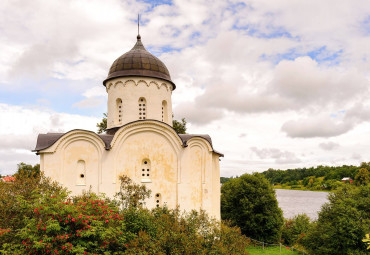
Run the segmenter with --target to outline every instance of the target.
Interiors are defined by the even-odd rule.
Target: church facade
[[[84,190],[91,190],[97,193],[103,193],[112,198],[121,186],[118,179],[119,175],[128,175],[135,183],[144,184],[152,191],[151,196],[144,202],[148,208],[165,205],[174,209],[178,204],[182,210],[203,209],[211,216],[220,219],[220,179],[219,158],[224,156],[213,149],[211,138],[207,135],[177,134],[172,125],[172,107],[171,96],[176,87],[172,81],[169,72],[163,62],[147,51],[141,41],[140,35],[138,35],[136,44],[130,51],[122,55],[112,64],[107,78],[103,83],[108,94],[108,106],[107,129],[106,134],[98,134],[85,130],[73,130],[66,133],[55,133],[39,134],[35,151],[40,157],[40,167],[45,174],[65,186],[74,194],[80,194]]]

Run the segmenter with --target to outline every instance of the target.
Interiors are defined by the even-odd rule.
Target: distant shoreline
[[[287,190],[305,191],[321,192],[332,192],[329,190],[313,190],[305,188],[304,189],[296,188],[291,188],[277,187],[273,186],[274,189]]]

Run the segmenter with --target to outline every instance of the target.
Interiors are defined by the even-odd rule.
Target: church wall
[[[139,120],[139,117],[146,117],[146,119],[153,119],[165,122],[172,126],[172,104],[171,99],[172,89],[172,85],[159,79],[151,78],[123,77],[125,78],[119,78],[113,79],[107,83],[108,101],[108,118],[107,122],[108,128],[110,128],[123,125],[133,121]],[[139,106],[139,98],[145,98],[145,111],[143,111],[143,105]],[[163,110],[163,116],[162,113],[162,108],[164,100],[167,108]],[[121,109],[121,115],[118,111]],[[138,111],[141,107],[142,111]],[[142,116],[138,114],[142,112]],[[120,104],[121,108],[118,108]]]
[[[89,190],[90,186],[92,186],[92,191],[96,192],[100,192],[101,180],[101,170],[102,154],[105,153],[104,144],[97,135],[87,131],[78,130],[67,133],[52,146],[40,152],[41,156],[40,158],[41,162],[40,166],[45,175],[60,183],[74,194],[80,194],[84,190]]]
[[[216,219],[221,219],[221,206],[220,202],[221,194],[220,171],[219,162],[219,155],[213,153],[212,158],[212,186],[212,198],[211,196],[212,202],[212,213]]]
[[[79,194],[84,190],[88,190],[90,185],[93,187],[92,191],[99,193],[104,193],[109,197],[113,197],[115,193],[119,191],[120,184],[118,178],[121,173],[128,176],[136,183],[146,185],[152,192],[151,197],[146,200],[146,207],[151,208],[166,205],[170,208],[174,208],[179,204],[181,210],[189,211],[202,209],[207,211],[210,216],[220,219],[220,207],[219,156],[213,152],[209,143],[202,138],[194,137],[187,142],[187,147],[183,147],[182,142],[174,130],[164,124],[152,121],[144,121],[130,124],[118,129],[111,143],[111,150],[106,150],[102,141],[97,135],[87,131],[77,130],[66,134],[50,147],[40,152],[41,168],[46,175],[59,182],[75,194]],[[85,174],[82,179],[80,174]]]
[[[213,162],[213,157],[218,159],[218,155],[213,153],[211,147],[204,139],[198,138],[193,138],[188,141],[188,146],[183,149],[183,153],[181,157],[181,171],[178,190],[180,209],[190,210],[193,209],[197,210],[202,209],[208,212],[211,217],[215,217],[216,219],[220,219],[220,213],[217,209],[218,207],[213,204],[216,201],[219,205],[220,198],[216,194],[220,194],[219,189],[219,178],[217,181],[217,167],[218,165]]]
[[[153,208],[158,204],[159,206],[166,205],[171,208],[175,208],[177,204],[177,197],[176,193],[177,187],[177,174],[178,162],[177,162],[179,150],[181,146],[180,142],[173,144],[174,137],[169,138],[167,132],[160,132],[153,127],[141,124],[141,128],[133,129],[121,133],[117,138],[113,147],[112,146],[110,157],[115,163],[114,167],[118,177],[123,174],[129,176],[135,183],[144,184],[152,191],[150,198],[145,201],[148,208]],[[116,188],[117,193],[119,190],[119,182],[117,179]],[[156,194],[160,195],[157,198]]]

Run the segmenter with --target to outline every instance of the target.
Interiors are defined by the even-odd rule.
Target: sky
[[[347,164],[359,165],[362,161],[370,161],[370,1],[352,0],[272,0],[235,1],[231,0],[144,1],[94,0],[4,0],[0,6],[0,175],[13,174],[20,162],[36,164],[40,159],[33,151],[38,133],[65,132],[75,128],[97,131],[96,124],[107,110],[107,94],[102,83],[115,59],[132,48],[136,41],[137,29],[137,13],[141,15],[140,33],[145,47],[165,63],[177,88],[173,91],[172,98],[175,119],[187,118],[189,133],[211,135],[215,149],[225,154],[220,163],[221,176],[233,176],[270,169],[286,169],[324,165],[333,166]]]

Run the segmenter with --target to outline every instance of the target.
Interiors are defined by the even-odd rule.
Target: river
[[[330,193],[326,192],[306,191],[297,190],[293,190],[275,189],[278,202],[279,206],[283,211],[284,218],[291,218],[299,214],[305,213],[313,220],[317,219],[318,213],[321,209],[321,207],[324,203],[328,202],[327,195]]]

